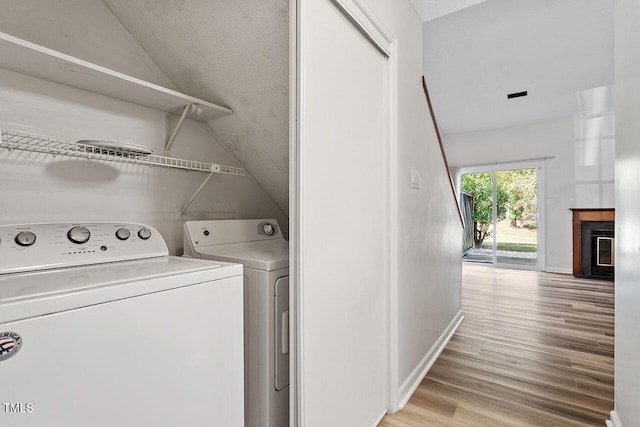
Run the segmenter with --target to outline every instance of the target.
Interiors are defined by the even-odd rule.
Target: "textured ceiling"
[[[410,0],[415,9],[423,22],[425,22],[463,9],[481,3],[487,0]]]
[[[614,84],[614,2],[599,0],[489,0],[475,6],[424,23],[424,69],[438,124],[444,133],[455,133],[544,121],[570,116],[580,112],[580,101],[586,90]],[[507,93],[528,91],[528,97],[507,100]]]
[[[115,16],[112,15],[101,0],[66,0],[53,3],[49,0],[0,0],[0,31],[69,55],[172,89],[176,88],[145,52],[134,38],[126,32]]]
[[[209,122],[217,137],[243,164],[284,212],[288,216],[288,130],[289,77],[288,0],[247,0],[239,1],[217,0],[104,0],[107,6],[178,89],[188,94],[229,107],[233,110],[233,114]]]

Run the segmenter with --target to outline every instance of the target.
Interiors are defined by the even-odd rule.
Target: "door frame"
[[[496,200],[497,193],[495,173],[499,171],[506,171],[524,169],[537,169],[537,219],[538,225],[537,230],[538,260],[536,265],[531,266],[527,265],[500,263],[497,260],[497,239],[493,238],[492,259],[491,265],[500,268],[520,269],[527,270],[544,271],[546,266],[545,249],[545,242],[546,238],[545,227],[546,220],[545,209],[545,165],[544,161],[529,160],[531,161],[515,161],[490,164],[459,167],[456,180],[456,185],[458,193],[462,190],[461,185],[461,175],[469,173],[477,173],[488,172],[492,173],[492,182],[493,188],[492,192],[493,202],[493,220],[494,238],[495,236],[497,211]]]
[[[386,174],[386,200],[387,246],[386,250],[387,266],[387,308],[384,314],[387,321],[386,349],[387,355],[387,412],[396,412],[399,408],[398,351],[398,226],[398,85],[398,39],[396,35],[384,29],[379,20],[361,0],[330,0],[346,14],[360,31],[387,57],[388,69],[388,126]],[[304,255],[301,244],[304,238],[301,234],[302,201],[300,164],[302,151],[300,136],[304,120],[300,106],[302,93],[301,86],[304,77],[300,65],[302,53],[300,44],[299,13],[303,0],[289,0],[290,41],[289,50],[289,140],[290,272],[291,285],[290,296],[290,386],[290,425],[304,426],[304,409],[303,405],[304,383],[303,373],[304,369],[301,352],[303,337],[301,333],[305,315],[300,309],[304,293],[304,283],[299,279]]]

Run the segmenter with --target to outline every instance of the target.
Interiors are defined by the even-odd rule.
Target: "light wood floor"
[[[464,264],[462,305],[465,319],[404,409],[395,414],[385,416],[379,427],[460,426],[603,426],[613,408],[614,287],[612,282],[576,279],[567,275],[501,269]]]

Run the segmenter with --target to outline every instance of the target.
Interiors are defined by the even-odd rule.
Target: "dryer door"
[[[278,391],[283,389],[289,385],[289,276],[277,278],[275,285],[275,298],[274,303],[275,307],[275,330],[274,337],[275,341],[274,345],[275,355],[275,387]]]

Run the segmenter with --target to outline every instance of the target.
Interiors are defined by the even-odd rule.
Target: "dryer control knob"
[[[118,239],[123,241],[128,239],[129,238],[131,234],[129,230],[128,229],[123,227],[118,229],[115,234]]]
[[[146,228],[142,228],[138,231],[138,235],[141,239],[146,240],[150,238],[151,236],[151,232],[148,228],[144,227]]]
[[[23,231],[19,233],[15,236],[15,241],[18,245],[26,247],[34,244],[36,240],[36,237],[34,233],[29,231]]]
[[[67,236],[70,241],[77,244],[84,244],[89,240],[91,235],[90,230],[83,226],[75,226],[68,231]]]
[[[266,235],[270,236],[274,235],[276,231],[274,226],[272,225],[274,224],[266,223],[263,226],[263,231]]]

